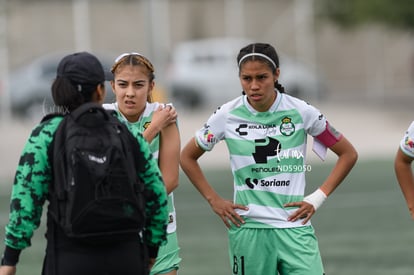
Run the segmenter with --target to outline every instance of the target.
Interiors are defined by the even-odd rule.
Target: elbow
[[[357,161],[359,157],[358,153],[355,149],[350,153],[350,157],[351,161],[353,164],[354,165]]]
[[[167,192],[168,194],[175,190],[179,185],[179,181],[178,179],[176,180],[171,183],[170,184],[170,188],[167,188]]]
[[[179,181],[178,177],[173,178],[175,179],[170,179],[164,180],[165,185],[167,193],[168,194],[169,194],[175,190],[179,185]]]
[[[189,160],[187,156],[185,154],[181,153],[180,157],[180,161],[179,161],[181,169],[185,172],[187,171],[187,167],[188,167]]]
[[[358,153],[355,149],[350,152],[349,152],[348,156],[348,160],[350,164],[351,167],[353,167],[356,163],[358,159],[359,155],[358,157]]]
[[[340,154],[339,153],[339,157],[344,164],[351,169],[353,168],[357,161],[359,156],[358,157],[358,152],[356,151],[354,147],[350,146],[352,147],[349,147]]]

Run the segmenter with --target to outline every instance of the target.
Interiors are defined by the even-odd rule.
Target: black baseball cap
[[[87,52],[77,52],[66,56],[60,61],[57,70],[57,76],[64,77],[68,78],[78,90],[80,92],[81,92],[87,89],[105,81],[105,73],[102,65],[98,58],[92,54]]]

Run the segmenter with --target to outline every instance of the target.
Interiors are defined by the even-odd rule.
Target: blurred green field
[[[414,268],[414,257],[412,251],[414,243],[414,227],[394,175],[392,160],[361,160],[346,180],[317,212],[312,221],[319,239],[320,247],[325,266],[326,274],[345,275],[412,275]],[[179,238],[182,260],[180,275],[190,275],[231,274],[227,254],[227,240],[225,227],[184,175],[182,175],[180,187],[175,191]],[[43,227],[36,232],[32,246],[23,252],[17,274],[25,275],[40,274],[43,252],[45,245]],[[232,179],[229,171],[209,170],[207,176],[221,195],[227,198],[232,198]],[[312,171],[308,173],[308,192],[313,191],[321,182],[331,167],[331,163],[319,164],[312,164]],[[4,183],[0,185],[0,238],[4,238],[4,226],[7,220],[8,212],[9,190]]]

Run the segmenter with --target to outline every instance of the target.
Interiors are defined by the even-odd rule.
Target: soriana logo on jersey
[[[280,126],[280,132],[285,136],[291,136],[295,131],[295,126],[293,123],[291,118],[289,117],[285,117],[282,119],[282,123]]]

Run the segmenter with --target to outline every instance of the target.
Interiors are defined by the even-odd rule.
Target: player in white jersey
[[[110,104],[104,104],[104,108],[116,110],[121,119],[131,126],[132,129],[142,133],[145,139],[149,142],[151,151],[158,162],[168,194],[168,201],[169,217],[167,231],[167,244],[160,247],[155,263],[151,269],[150,275],[161,274],[176,275],[179,267],[180,260],[176,229],[176,216],[174,204],[173,190],[178,186],[179,173],[180,138],[177,123],[177,113],[172,104],[164,104],[156,102],[152,102],[151,93],[155,86],[153,65],[147,58],[138,53],[126,53],[119,56],[116,60],[111,70],[112,74],[111,85],[116,97],[116,103]]]
[[[400,145],[395,158],[394,163],[394,167],[397,179],[400,186],[402,192],[404,196],[412,219],[414,219],[414,178],[411,165],[414,159],[414,122],[412,122],[401,140]]]
[[[247,275],[279,275],[293,274],[320,275],[324,273],[318,245],[310,219],[318,208],[343,180],[348,174],[357,160],[357,152],[348,140],[331,126],[323,115],[317,109],[301,100],[284,93],[284,88],[278,81],[280,71],[278,55],[270,44],[254,43],[241,49],[237,58],[240,82],[243,89],[243,95],[223,105],[215,111],[204,125],[186,145],[181,153],[181,167],[195,186],[228,228],[230,261],[233,274]],[[206,152],[212,150],[215,145],[224,139],[229,151],[234,184],[234,201],[224,200],[213,188],[204,175],[197,160]],[[312,169],[306,162],[307,135],[314,137],[317,152],[323,157],[327,147],[339,157],[331,172],[316,191],[305,197],[305,173]]]

